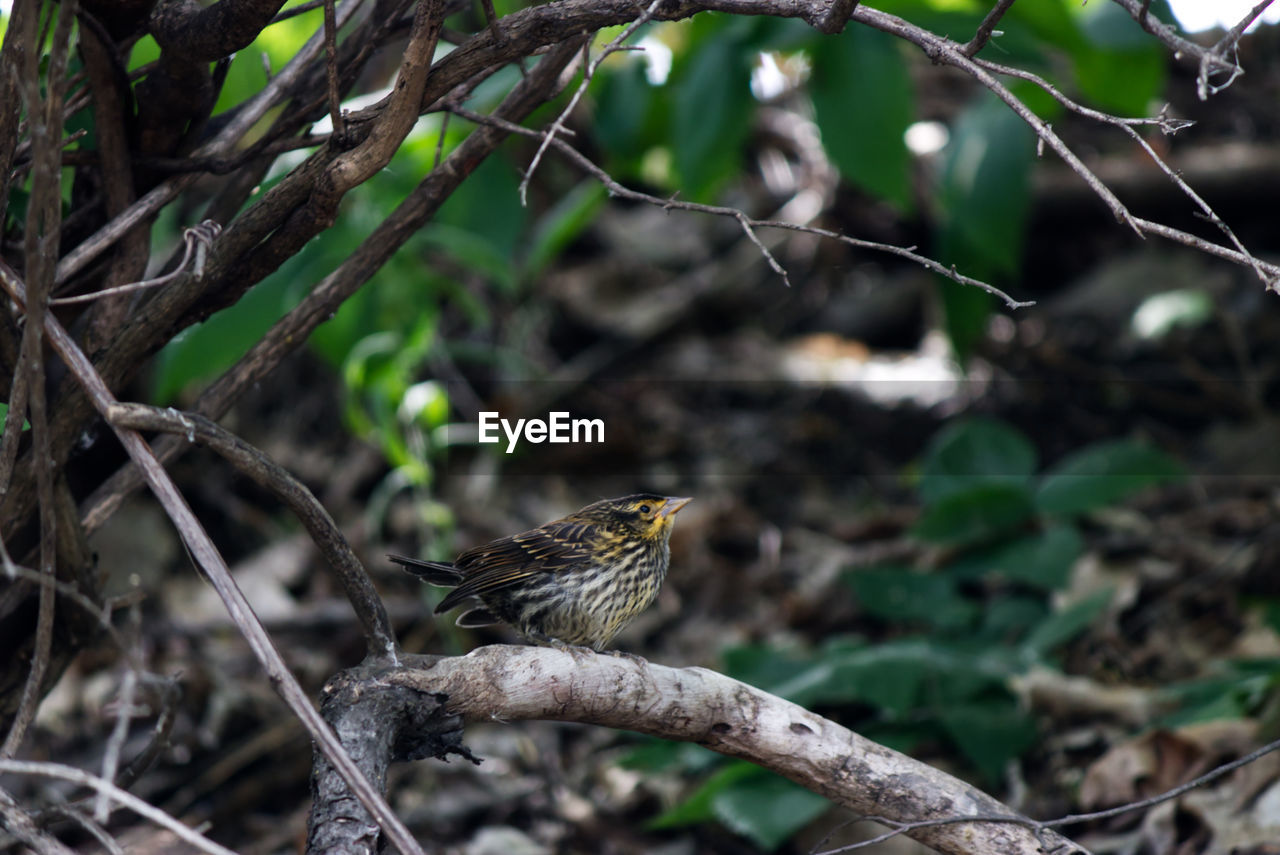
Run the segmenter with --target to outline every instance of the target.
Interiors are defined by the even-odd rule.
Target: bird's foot
[[[648,661],[642,656],[625,651],[619,650],[611,650],[606,653],[613,657],[627,659],[638,665],[649,665]]]
[[[550,647],[560,651],[569,653],[576,661],[583,662],[595,655],[597,651],[585,646],[571,644],[557,638],[541,634],[531,635],[530,640],[538,644]]]

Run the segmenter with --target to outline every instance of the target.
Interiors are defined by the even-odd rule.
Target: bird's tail
[[[406,571],[433,585],[452,587],[457,585],[463,580],[463,576],[452,563],[429,561],[393,554],[387,554],[390,560],[401,565]]]

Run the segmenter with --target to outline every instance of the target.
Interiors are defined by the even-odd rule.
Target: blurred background
[[[686,22],[651,24],[601,66],[568,122],[568,141],[624,184],[658,197],[712,203],[918,251],[1036,305],[1016,309],[904,259],[789,230],[757,232],[789,276],[787,285],[733,220],[611,198],[598,181],[549,151],[520,205],[518,187],[538,142],[515,139],[482,166],[392,261],[222,422],[309,484],[367,563],[408,651],[453,655],[514,638],[506,629],[462,630],[429,612],[442,596],[387,563],[388,550],[436,559],[561,516],[597,499],[644,490],[695,497],[674,526],[671,573],[658,600],[615,644],[664,665],[710,667],[807,706],[860,733],[962,777],[1037,819],[1103,808],[1157,793],[1280,736],[1280,435],[1275,428],[1280,312],[1252,271],[1124,228],[1057,156],[1040,156],[1032,131],[986,90],[900,41],[858,25],[829,38],[798,21],[702,14]],[[466,741],[484,765],[428,761],[393,769],[391,803],[423,842],[461,854],[830,852],[876,832],[790,782],[703,749],[586,727],[524,722],[469,727]],[[305,832],[311,750],[150,496],[134,496],[93,539],[112,594],[133,598],[125,624],[156,674],[175,675],[180,690],[167,749],[133,790],[244,853],[296,852]],[[1257,256],[1280,251],[1280,41],[1265,23],[1240,42],[1241,79],[1202,101],[1193,65],[1178,62],[1114,3],[1027,0],[1012,7],[983,57],[1038,72],[1082,104],[1124,117],[1170,114],[1196,123],[1174,135],[1140,131]],[[196,449],[171,469],[291,665],[309,690],[360,658],[364,643],[347,605],[296,520],[212,455]],[[239,301],[171,342],[124,397],[184,407],[347,255],[473,126],[425,115],[391,165],[344,202],[337,224]],[[1280,765],[1265,759],[1169,805],[1067,830],[1094,852],[1272,852],[1280,833]],[[1221,242],[1221,234],[1122,131],[1069,112],[1027,82],[1012,87],[1137,214]],[[91,769],[110,729],[122,660],[106,646],[81,655],[40,708],[33,751]],[[604,423],[601,443],[478,445],[475,420],[489,410],[513,420],[561,411]],[[316,27],[317,9],[271,27],[232,63],[221,100],[235,105],[263,85],[262,52],[279,66]],[[875,6],[963,42],[990,4],[949,0],[887,0]],[[120,817],[135,851],[180,851],[171,838]],[[475,91],[476,110],[494,104],[522,73],[511,65]],[[1194,29],[1221,26],[1190,1],[1173,14],[1158,0],[1151,12]],[[397,71],[393,54],[362,88],[376,94]],[[145,715],[132,724],[126,757],[152,738]],[[155,233],[180,242],[179,211],[168,211]],[[144,38],[127,59],[133,69],[158,55]],[[567,94],[527,123],[541,128],[566,107]],[[450,25],[475,31],[484,19],[469,9]],[[34,800],[57,791],[30,782],[13,786]],[[1207,46],[1223,35],[1211,28],[1188,36]],[[919,851],[901,839],[868,851]]]

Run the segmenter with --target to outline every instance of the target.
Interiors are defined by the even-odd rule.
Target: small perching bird
[[[676,513],[692,499],[644,493],[599,501],[559,520],[467,550],[452,563],[427,561],[391,554],[389,558],[429,583],[454,588],[434,610],[438,615],[472,597],[481,603],[462,613],[455,623],[463,628],[508,623],[530,642],[558,647],[589,646],[599,651],[656,598],[669,566],[669,539]]]

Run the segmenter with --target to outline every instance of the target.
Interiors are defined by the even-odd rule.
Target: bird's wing
[[[534,577],[558,571],[581,561],[590,553],[586,535],[589,525],[571,521],[558,521],[533,530],[500,539],[468,551],[459,556],[454,566],[466,577],[436,608],[437,613],[446,611],[467,598],[507,588]]]

